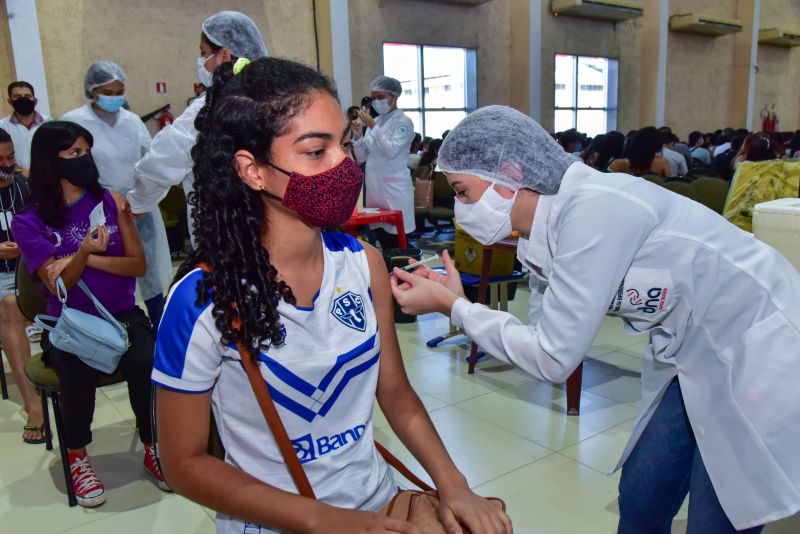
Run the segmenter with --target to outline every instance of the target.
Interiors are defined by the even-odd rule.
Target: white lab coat
[[[205,104],[205,96],[200,96],[191,102],[184,112],[171,124],[159,131],[153,139],[148,153],[136,164],[133,189],[128,196],[128,200],[134,213],[143,213],[156,210],[158,204],[167,194],[172,186],[181,184],[187,197],[193,189],[194,178],[191,151],[196,142],[198,133],[194,125],[196,117]],[[190,237],[194,246],[191,210],[187,210],[187,220]]]
[[[606,314],[621,318],[627,333],[650,332],[650,344],[643,355],[641,407],[629,442],[617,468],[627,459],[672,379],[678,376],[687,413],[706,467],[724,511],[738,530],[788,517],[800,510],[800,366],[800,275],[782,255],[703,206],[646,181],[623,174],[602,174],[579,162],[568,168],[557,195],[540,197],[529,240],[520,240],[520,256],[548,282],[541,298],[532,298],[532,317],[540,316],[536,324],[525,325],[511,315],[460,299],[453,306],[451,319],[487,352],[547,381],[563,382],[585,356]]]
[[[362,162],[366,161],[365,174],[366,196],[365,207],[370,207],[403,211],[404,232],[409,233],[415,230],[413,191],[413,185],[408,167],[408,158],[410,147],[414,137],[414,127],[412,122],[400,109],[378,117],[374,128],[370,128],[365,135],[354,143],[354,148],[357,159]],[[383,229],[392,234],[398,233],[393,225],[379,224]]]
[[[31,141],[34,134],[43,123],[43,121],[30,129],[23,125],[10,121],[13,114],[0,119],[0,127],[8,133],[12,139],[14,146],[16,164],[25,169],[30,169],[30,164]],[[50,117],[43,115],[44,121],[50,120]]]
[[[147,129],[139,117],[128,110],[120,109],[115,124],[112,126],[100,119],[88,104],[66,113],[61,119],[80,124],[92,134],[94,142],[91,152],[99,172],[101,185],[106,189],[126,195],[133,188],[134,166],[149,149],[151,138]],[[147,263],[147,273],[137,279],[137,285],[144,301],[163,293],[167,289],[172,277],[171,266],[171,259],[163,220],[158,210],[153,210],[145,218],[135,221],[140,233]]]

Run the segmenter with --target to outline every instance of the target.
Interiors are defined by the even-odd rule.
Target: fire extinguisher
[[[768,109],[766,103],[764,107],[761,111],[760,115],[762,119],[762,132],[772,132],[772,122],[771,115]]]
[[[174,117],[169,108],[167,108],[163,111],[162,111],[159,117],[159,129],[162,129],[174,122]]]

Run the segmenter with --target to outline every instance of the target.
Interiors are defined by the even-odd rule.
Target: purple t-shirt
[[[125,256],[124,245],[119,229],[116,202],[107,190],[99,197],[87,191],[86,195],[74,205],[63,209],[65,225],[61,228],[53,228],[45,224],[35,209],[29,207],[15,216],[12,222],[12,230],[29,273],[33,274],[51,257],[58,259],[73,255],[77,252],[89,228],[91,212],[99,202],[103,202],[109,237],[108,249],[100,255],[113,256]],[[133,309],[135,303],[135,277],[118,276],[86,266],[80,277],[98,300],[113,314]],[[91,301],[76,284],[69,290],[67,303],[69,307],[95,315],[99,314]],[[58,299],[43,284],[42,289],[48,296],[48,315],[60,316],[62,306]]]

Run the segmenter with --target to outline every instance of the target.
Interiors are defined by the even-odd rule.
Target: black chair
[[[41,399],[44,418],[44,431],[47,450],[52,450],[52,430],[50,424],[48,400],[52,402],[58,440],[69,506],[73,507],[77,505],[69,467],[67,450],[63,437],[64,424],[62,419],[60,406],[60,382],[56,373],[42,361],[42,355],[38,354],[30,358],[25,365],[25,374],[38,391]],[[36,315],[46,312],[47,300],[42,291],[38,277],[29,275],[21,257],[17,263],[16,278],[16,288],[17,304],[22,314],[31,321]],[[119,369],[114,374],[102,376],[97,387],[107,386],[125,381]]]
[[[8,388],[6,379],[4,366],[2,358],[2,347],[0,344],[0,389],[2,393],[2,399],[6,401],[9,397],[8,392]]]

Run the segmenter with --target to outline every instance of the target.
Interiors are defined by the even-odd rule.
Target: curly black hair
[[[33,209],[47,225],[53,228],[62,228],[65,223],[63,216],[64,204],[61,180],[58,170],[58,153],[69,148],[80,138],[85,139],[91,148],[93,144],[93,137],[90,132],[78,124],[67,121],[47,121],[41,125],[33,135],[31,143],[31,159],[30,172],[28,180],[30,193],[24,209]],[[93,178],[87,187],[93,199],[102,196],[103,190],[99,182],[99,174],[95,165]]]
[[[242,343],[250,349],[282,343],[281,324],[277,308],[281,299],[294,305],[295,299],[290,287],[278,278],[278,272],[271,263],[269,253],[262,245],[262,237],[268,231],[266,209],[262,195],[244,184],[235,167],[234,154],[239,150],[248,150],[261,164],[269,161],[274,139],[285,133],[291,120],[308,106],[314,94],[325,93],[337,98],[333,82],[311,68],[291,61],[273,58],[262,58],[252,62],[234,77],[231,63],[222,64],[214,73],[214,83],[207,93],[205,106],[198,115],[195,124],[199,134],[192,152],[195,182],[189,201],[193,214],[193,229],[197,247],[180,269],[176,281],[202,262],[212,267],[198,284],[198,303],[213,299],[213,316],[223,344]],[[258,353],[252,349],[251,358]]]

